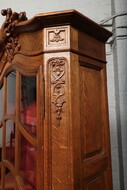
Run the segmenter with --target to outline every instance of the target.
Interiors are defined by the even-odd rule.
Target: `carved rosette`
[[[3,47],[5,46],[5,55],[3,60],[5,64],[7,61],[12,62],[12,60],[14,56],[20,49],[20,43],[19,45],[18,40],[14,34],[14,31],[16,26],[19,22],[27,20],[26,13],[24,12],[19,13],[15,12],[11,12],[13,11],[10,8],[6,9],[5,9],[1,11],[1,14],[4,16],[6,16],[6,19],[2,26],[0,30],[0,40],[1,44],[4,44]]]
[[[64,58],[54,58],[50,60],[50,64],[51,80],[51,102],[54,106],[53,105],[54,111],[52,112],[56,113],[56,118],[58,125],[59,126],[60,126],[60,122],[62,119],[62,113],[64,113],[63,106],[66,102],[65,97],[65,85],[66,81],[65,76],[66,59]]]

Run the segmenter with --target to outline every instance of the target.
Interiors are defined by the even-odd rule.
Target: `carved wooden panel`
[[[84,185],[84,186],[83,190],[105,190],[105,186],[104,182],[105,184],[104,179],[104,175],[103,174],[99,174],[101,175],[97,176],[94,178],[85,182]]]
[[[71,152],[69,151],[70,147],[70,141],[69,132],[70,128],[69,123],[69,117],[70,111],[68,99],[68,90],[69,86],[68,81],[68,74],[67,76],[68,71],[69,53],[59,53],[61,54],[56,54],[56,58],[54,54],[46,54],[45,57],[46,77],[45,81],[46,81],[45,85],[47,86],[45,90],[47,100],[45,107],[45,112],[47,116],[48,114],[47,126],[45,129],[45,134],[47,131],[48,135],[47,150],[51,150],[49,151],[48,152],[48,163],[46,160],[46,164],[48,164],[48,185],[44,188],[50,189],[50,183],[51,185],[51,189],[57,189],[66,190],[71,189],[71,164],[68,163],[72,163]],[[64,57],[66,56],[67,58]]]
[[[58,49],[63,48],[61,49],[66,48],[67,48],[71,45],[69,45],[70,27],[68,26],[62,26],[60,27],[52,27],[44,29],[44,36],[45,40],[44,45],[44,49],[47,50]]]
[[[81,98],[81,108],[80,106],[81,112],[81,121],[82,139],[82,159],[97,155],[103,151],[103,134],[102,107],[102,92],[101,71],[92,69],[90,68],[82,67],[81,65],[80,70],[80,75],[81,79],[80,82],[81,90],[80,88]]]
[[[51,95],[51,106],[52,110],[56,116],[57,124],[57,126],[60,126],[60,121],[62,120],[62,116],[65,112],[64,107],[63,109],[65,102],[66,104],[66,96],[65,92],[66,78],[66,60],[65,58],[54,58],[49,61],[50,69],[50,75]]]

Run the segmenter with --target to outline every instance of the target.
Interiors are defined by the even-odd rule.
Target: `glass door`
[[[0,121],[1,125],[1,132],[0,130],[1,136],[1,144],[2,148],[1,157],[1,182],[0,180],[1,186],[1,190],[11,190],[16,189],[15,184],[15,180],[14,176],[15,170],[15,123],[16,119],[15,114],[16,106],[15,102],[16,98],[16,73],[17,72],[13,71],[6,77],[4,77],[4,80],[3,85],[0,91],[1,91],[2,100],[2,104],[1,108],[2,108]]]
[[[4,77],[4,81],[3,86],[1,90],[3,98],[3,107],[2,105],[3,110],[0,110],[0,132],[2,140],[1,142],[2,150],[2,156],[0,166],[1,172],[1,176],[0,180],[1,190],[36,190],[38,185],[37,184],[37,125],[37,87],[36,89],[37,83],[37,76],[32,76],[30,77],[21,75],[18,71],[11,71],[8,76]]]
[[[24,181],[27,190],[28,189],[35,190],[36,188],[36,148],[35,144],[36,140],[37,121],[36,97],[36,77],[31,77],[21,76],[21,107],[20,112],[21,126],[23,129],[25,133],[23,134],[22,132],[21,137],[21,142],[20,140],[21,146],[20,144],[21,148],[20,156],[21,160],[20,165],[20,173]]]

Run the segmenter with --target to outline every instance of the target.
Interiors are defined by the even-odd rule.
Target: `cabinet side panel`
[[[82,145],[82,155],[84,160],[84,158],[88,158],[97,154],[103,151],[103,137],[102,118],[102,110],[101,106],[102,102],[101,93],[101,84],[102,86],[101,79],[101,72],[97,70],[92,69],[80,66],[80,78],[81,76],[80,83],[81,103],[81,120],[82,140],[83,138]]]
[[[105,61],[105,57],[104,48],[105,47],[103,43],[91,36],[87,34],[80,31],[79,32],[79,46],[78,46],[80,53],[86,54],[86,55],[91,57],[95,59],[100,59],[101,61]]]
[[[107,100],[106,92],[105,88],[106,84],[105,69],[105,65],[101,65],[103,66],[98,68],[91,64],[91,67],[86,67],[89,65],[86,63],[80,65],[80,105],[81,121],[80,126],[81,124],[81,153],[82,159],[83,185],[84,183],[83,189],[86,190],[93,190],[91,189],[100,190],[111,189],[111,167],[110,162],[109,141],[109,128],[108,123]]]

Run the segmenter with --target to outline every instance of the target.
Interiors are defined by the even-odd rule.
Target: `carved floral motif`
[[[20,44],[19,46],[17,38],[12,38],[10,37],[6,45],[6,49],[3,61],[4,61],[5,64],[7,61],[12,62],[12,60],[14,56],[14,54],[18,52],[20,49]]]
[[[3,61],[6,62],[8,61],[11,62],[14,56],[14,54],[20,50],[20,45],[18,44],[18,40],[15,36],[14,33],[13,33],[17,24],[18,23],[22,21],[27,20],[27,18],[25,12],[18,13],[16,12],[11,12],[13,11],[9,8],[7,9],[5,9],[1,11],[1,14],[4,16],[6,16],[6,19],[2,26],[0,30],[0,42],[4,48],[4,43],[5,45],[5,56]]]
[[[60,36],[61,30],[56,30],[55,32],[54,30],[54,35],[53,39],[49,40],[52,42],[54,42],[65,41],[63,40],[65,39]]]
[[[64,58],[55,58],[50,61],[51,69],[51,78],[52,92],[51,96],[52,100],[52,105],[53,103],[55,107],[55,111],[53,111],[57,114],[56,116],[57,122],[58,120],[58,124],[60,127],[60,122],[62,118],[62,113],[64,112],[63,109],[63,105],[66,103],[65,98],[65,69],[66,59]]]

